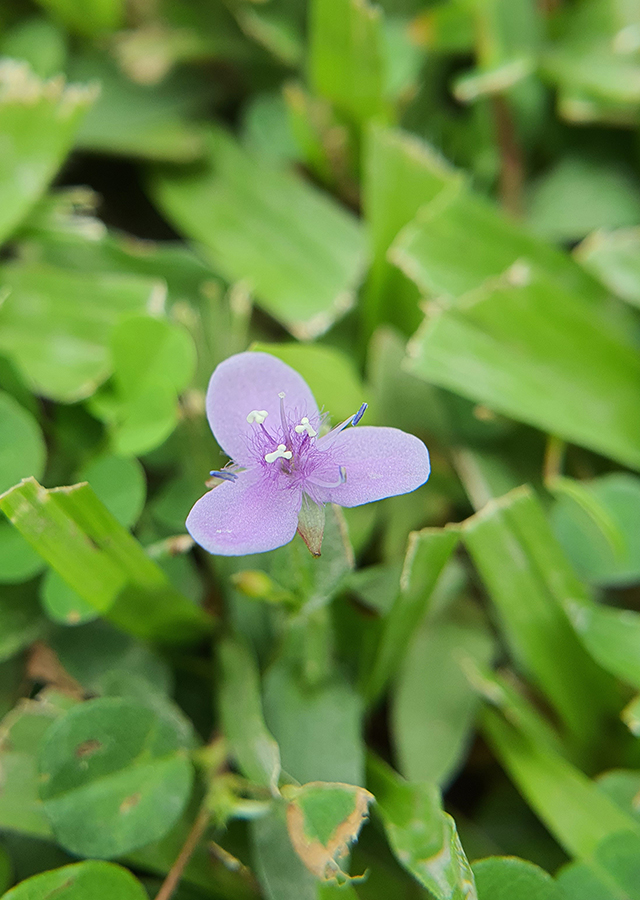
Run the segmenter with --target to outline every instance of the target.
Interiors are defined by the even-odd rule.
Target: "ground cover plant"
[[[640,900],[640,180],[640,8],[634,0],[317,0],[4,0],[0,15],[0,894],[8,900],[330,900]],[[273,371],[285,382],[281,404],[267,391]],[[206,393],[213,370],[231,378]]]

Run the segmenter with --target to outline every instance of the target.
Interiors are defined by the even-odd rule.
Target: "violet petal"
[[[206,399],[207,416],[215,438],[226,454],[240,464],[248,464],[251,460],[247,450],[255,425],[247,423],[247,415],[254,410],[264,410],[269,413],[264,425],[272,431],[280,426],[280,392],[286,393],[285,406],[288,414],[312,417],[318,415],[318,407],[310,389],[300,374],[279,359],[267,353],[259,352],[245,352],[233,356],[219,364],[211,376]]]
[[[346,483],[326,490],[326,500],[347,507],[353,507],[388,497],[413,491],[428,479],[430,471],[429,454],[423,442],[415,436],[394,428],[369,426],[358,426],[354,428],[347,428],[331,441],[331,455],[337,464],[346,468]],[[318,443],[318,448],[322,450],[322,438]]]
[[[275,489],[273,484],[263,479],[260,472],[240,472],[236,482],[225,481],[198,500],[190,512],[186,522],[187,529],[197,543],[212,554],[233,556],[264,552],[277,548],[291,541],[296,532],[302,496],[299,489]]]

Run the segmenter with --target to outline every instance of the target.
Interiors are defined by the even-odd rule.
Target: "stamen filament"
[[[326,440],[329,436],[338,434],[350,425],[355,426],[362,418],[368,407],[368,405],[365,401],[361,406],[357,412],[333,428],[324,436],[323,440]]]
[[[339,469],[340,476],[338,481],[331,483],[321,481],[314,479],[309,479],[310,483],[317,487],[330,488],[338,487],[345,483],[347,479],[346,469],[344,466],[340,466]]]
[[[227,470],[212,470],[209,474],[213,477],[218,478],[222,480],[234,482],[237,480],[237,474]]]

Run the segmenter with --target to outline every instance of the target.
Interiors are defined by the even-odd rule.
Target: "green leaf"
[[[618,832],[631,831],[640,836],[640,828],[630,815],[626,815],[602,790],[583,773],[547,745],[536,744],[502,718],[501,714],[487,709],[484,716],[484,730],[492,747],[527,801],[569,855],[588,860],[600,842]]]
[[[593,663],[574,634],[565,609],[565,598],[585,596],[585,591],[576,578],[555,541],[538,502],[528,488],[519,488],[497,501],[491,501],[484,510],[466,521],[463,527],[463,539],[488,589],[499,616],[502,630],[517,662],[538,684],[560,716],[569,732],[581,742],[592,740],[599,728],[598,719],[614,707],[615,699],[609,679]]]
[[[125,459],[111,455],[103,455],[95,458],[79,472],[79,480],[88,482],[96,495],[119,523],[126,528],[132,527],[138,519],[144,506],[146,493],[146,482],[144,470],[136,459]]]
[[[18,583],[30,579],[41,572],[45,566],[44,561],[23,538],[20,533],[7,522],[0,520],[0,583]]]
[[[640,690],[640,614],[636,611],[613,608],[583,600],[567,598],[566,607],[577,635],[596,661],[605,669],[635,688]]]
[[[269,789],[277,795],[280,770],[280,757],[278,745],[265,725],[262,709],[259,674],[251,653],[239,642],[231,638],[226,638],[219,642],[217,650],[220,669],[219,703],[222,728],[229,745],[231,753],[245,777]]]
[[[590,236],[576,249],[576,256],[580,263],[610,290],[626,301],[636,306],[640,306],[640,228],[622,228],[618,230],[609,232],[602,230]]]
[[[294,67],[299,63],[303,55],[304,48],[299,26],[290,19],[286,21],[278,11],[267,8],[257,8],[248,4],[241,4],[236,7],[235,14],[237,20],[244,33],[271,52],[276,58],[287,66]]]
[[[60,624],[76,626],[99,618],[100,612],[96,607],[87,601],[75,590],[53,569],[48,569],[40,583],[40,597],[43,608],[49,619]],[[21,537],[20,533],[16,533]]]
[[[268,670],[264,679],[264,710],[267,726],[279,744],[283,770],[301,783],[316,781],[338,781],[351,784],[363,784],[364,755],[361,731],[362,704],[352,686],[338,673],[316,686],[306,685],[297,668],[286,658],[275,662]]]
[[[640,185],[617,159],[601,162],[577,156],[561,157],[556,165],[534,184],[530,193],[528,217],[528,223],[535,232],[552,241],[577,241],[596,229],[635,225],[640,223]]]
[[[453,180],[433,200],[422,206],[415,218],[401,231],[389,250],[389,258],[426,293],[456,297],[478,287],[487,280],[501,275],[518,260],[530,262],[567,289],[584,294],[586,299],[602,298],[603,294],[597,283],[569,256],[547,244],[502,214],[487,201],[469,192],[459,180]]]
[[[383,319],[390,319],[412,330],[418,310],[416,303],[418,292],[415,287],[387,258],[387,251],[401,229],[411,221],[422,206],[434,199],[446,185],[457,185],[464,178],[447,164],[432,147],[408,132],[372,125],[366,135],[363,178],[363,203],[372,249],[373,260],[366,287],[364,315],[370,332]],[[406,307],[406,312],[400,312],[399,306]]]
[[[559,715],[569,735],[584,747],[589,746],[600,730],[603,716],[608,716],[617,704],[610,679],[592,661],[576,636],[565,611],[565,598],[585,596],[585,590],[573,573],[554,539],[539,503],[528,488],[519,488],[497,501],[491,501],[484,510],[463,523],[463,539],[486,585],[499,617],[501,628],[517,664],[537,683]]]
[[[14,880],[13,875],[13,868],[10,856],[4,848],[0,846],[0,891],[5,892]]]
[[[61,900],[146,900],[147,895],[142,886],[128,870],[112,863],[93,861],[85,861],[58,869],[42,873],[22,882],[3,896],[3,900]]]
[[[431,781],[441,785],[448,782],[459,766],[469,742],[478,704],[477,696],[468,679],[465,667],[470,661],[483,665],[489,664],[495,646],[486,625],[481,621],[446,618],[432,621],[417,633],[407,648],[397,680],[391,710],[392,734],[400,770],[411,781]]]
[[[30,475],[41,478],[46,458],[46,448],[40,427],[32,415],[28,412],[10,395],[0,391],[0,493],[5,491],[23,477]]]
[[[205,148],[203,127],[191,119],[190,113],[197,113],[206,101],[206,92],[201,83],[189,77],[169,76],[159,85],[146,85],[136,84],[120,72],[111,60],[97,55],[74,59],[69,66],[74,78],[90,80],[100,85],[100,94],[97,101],[82,123],[76,139],[76,146],[91,152],[104,153],[171,163],[188,163],[201,158]]]
[[[348,878],[342,869],[341,862],[348,855],[351,844],[357,839],[374,796],[363,788],[347,784],[320,782],[312,782],[299,787],[287,787],[285,796],[289,801],[287,809],[287,826],[292,845],[307,868],[321,880],[344,883]]]
[[[520,900],[565,900],[563,892],[554,882],[550,875],[530,862],[512,857],[493,857],[474,863],[473,868],[479,900],[511,900],[516,897]]]
[[[443,570],[458,542],[459,534],[454,528],[449,530],[429,528],[410,534],[398,592],[389,611],[385,617],[379,642],[366,688],[366,695],[370,702],[379,697],[388,682],[395,674],[407,650],[407,646],[427,609],[437,582]]]
[[[194,372],[196,352],[193,341],[187,331],[167,321],[140,316],[125,319],[113,331],[111,341],[114,392],[96,396],[91,408],[109,423],[112,433],[112,441],[116,454],[125,456],[140,455],[153,449],[164,441],[174,429],[178,420],[177,398],[179,394],[190,382]]]
[[[43,488],[33,479],[28,479],[0,497],[0,507],[27,540],[81,598],[120,628],[136,636],[167,641],[191,640],[205,634],[209,627],[209,619],[202,610],[173,588],[164,572],[151,560],[133,537],[123,529],[86,484],[48,490]]]
[[[111,374],[112,366],[109,342],[113,329],[125,315],[144,312],[165,295],[161,282],[137,276],[94,273],[80,274],[52,267],[16,263],[4,266],[0,271],[0,285],[9,290],[9,294],[0,306],[0,350],[13,360],[25,379],[38,394],[62,402],[72,402],[87,397]],[[87,303],[87,296],[92,297],[93,303]]]
[[[34,16],[18,21],[4,32],[0,41],[0,55],[26,62],[34,73],[41,78],[46,79],[56,75],[63,71],[67,54],[67,45],[66,36],[61,28],[43,16]]]
[[[309,79],[315,92],[329,100],[342,112],[357,123],[362,124],[372,118],[389,118],[389,112],[384,95],[386,77],[381,12],[380,7],[369,4],[368,0],[312,0],[310,15]]]
[[[32,585],[18,585],[9,587],[5,585],[0,595],[0,662],[6,660],[37,639],[43,632],[43,622],[38,602]]]
[[[317,880],[305,866],[292,846],[288,833],[286,819],[286,803],[273,804],[269,812],[250,823],[251,840],[255,874],[268,900],[320,900]]]
[[[113,31],[120,27],[124,24],[125,0],[87,0],[80,9],[73,0],[38,0],[39,4],[50,14],[53,19],[57,19],[71,31],[90,37],[97,36],[106,31]]]
[[[419,376],[482,403],[496,411],[593,450],[632,467],[640,468],[640,399],[634,386],[640,377],[640,360],[628,333],[611,321],[605,307],[587,300],[585,296],[567,292],[545,276],[532,272],[527,265],[516,264],[504,277],[481,288],[448,306],[433,310],[410,345],[410,369]]]
[[[326,410],[330,415],[333,423],[337,424],[355,413],[368,396],[366,390],[351,358],[334,348],[318,344],[303,344],[295,343],[275,344],[257,342],[251,345],[252,350],[270,353],[285,362],[301,374],[311,389],[320,408]]]
[[[196,172],[157,172],[152,182],[152,192],[157,202],[175,225],[203,245],[216,268],[230,281],[245,280],[255,292],[258,303],[299,338],[312,338],[324,332],[354,304],[354,293],[362,274],[364,259],[364,243],[361,230],[355,218],[330,199],[293,174],[268,167],[239,147],[231,137],[220,129],[210,134],[207,165]]]
[[[370,757],[368,764],[368,783],[376,797],[376,808],[382,819],[390,846],[400,864],[438,900],[478,900],[472,870],[461,846],[453,819],[443,811],[437,787],[429,782],[409,783],[400,778],[393,770],[380,760]]]
[[[95,91],[75,85],[65,87],[64,79],[60,77],[45,83],[33,75],[27,65],[13,60],[5,59],[0,64],[0,132],[5,136],[0,163],[0,242],[4,241],[20,223],[43,192],[61,164],[71,146],[76,131],[83,116],[95,97]]]
[[[181,814],[189,798],[192,780],[192,769],[186,753],[183,734],[177,732],[172,721],[160,717],[147,706],[129,699],[101,698],[80,704],[56,721],[47,732],[39,751],[40,793],[44,808],[58,841],[72,853],[108,858],[122,855],[162,837]]]
[[[587,482],[574,482],[568,479],[550,485],[551,490],[561,489],[560,495],[551,512],[551,521],[555,534],[576,571],[584,580],[601,586],[632,584],[640,579],[640,479],[628,473],[611,473]],[[570,493],[562,489],[567,487],[571,489]]]
[[[581,862],[577,862],[564,867],[557,876],[556,881],[562,892],[562,900],[624,900],[624,896],[620,894],[616,887],[602,882],[587,864]]]
[[[36,700],[24,700],[2,720],[0,731],[0,766],[3,776],[3,789],[0,795],[0,827],[34,836],[48,838],[52,835],[51,828],[45,815],[38,793],[38,775],[36,755],[40,741],[53,721],[61,714],[62,710],[50,695],[42,695]]]
[[[96,622],[74,628],[59,629],[50,637],[50,644],[64,668],[88,693],[114,695],[122,688],[135,690],[135,685],[143,684],[147,698],[152,702],[153,695],[167,696],[171,694],[173,686],[172,674],[167,662],[147,645],[120,632],[105,622]]]

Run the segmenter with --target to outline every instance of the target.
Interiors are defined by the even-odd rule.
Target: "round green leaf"
[[[118,521],[126,528],[132,527],[139,517],[143,509],[146,495],[146,482],[143,468],[136,459],[127,459],[110,455],[104,455],[93,460],[80,472],[78,480],[88,482],[96,494]]]
[[[100,862],[92,860],[66,866],[36,875],[22,882],[3,896],[3,900],[147,900],[147,895],[142,886],[129,871],[114,863]]]
[[[534,864],[514,857],[492,857],[477,862],[472,866],[477,888],[479,900],[540,900],[563,900],[563,895],[549,874]]]
[[[4,586],[0,595],[0,661],[6,660],[41,636],[43,620],[33,585]]]
[[[187,387],[193,375],[196,356],[193,340],[187,331],[168,321],[147,316],[138,316],[125,319],[114,331],[111,344],[114,367],[114,379],[121,397],[132,397],[150,385],[167,383],[177,393]]]
[[[53,621],[66,625],[78,625],[92,621],[99,617],[100,613],[77,593],[73,588],[68,585],[56,571],[49,569],[42,581],[40,587],[40,597],[43,608],[47,616]]]
[[[28,412],[12,397],[4,392],[0,392],[0,494],[24,478],[31,475],[40,478],[43,471],[46,454],[44,441],[38,424],[32,415]]]
[[[45,811],[59,843],[68,850],[79,855],[107,858],[120,856],[161,838],[172,826],[183,810],[190,794],[193,772],[184,744],[184,734],[170,721],[140,702],[119,698],[101,698],[83,703],[72,709],[49,729],[41,747],[39,765],[41,775],[40,792]]]
[[[44,568],[45,562],[31,547],[13,526],[0,518],[0,583],[18,583],[32,578]]]

